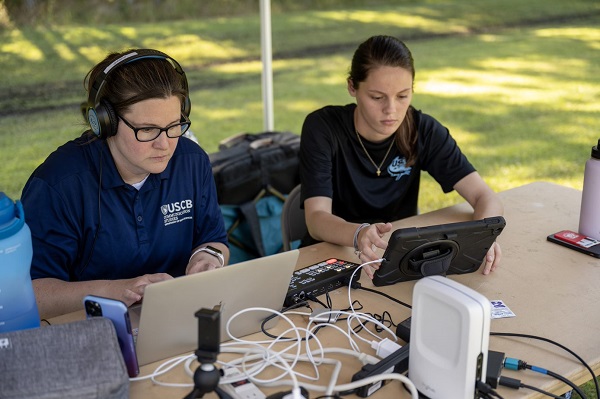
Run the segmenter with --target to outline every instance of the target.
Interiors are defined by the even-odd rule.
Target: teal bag
[[[281,215],[284,201],[276,195],[266,195],[257,200],[248,202],[241,205],[220,205],[228,235],[230,254],[229,265],[247,260],[270,255],[281,252],[283,246],[281,232]]]

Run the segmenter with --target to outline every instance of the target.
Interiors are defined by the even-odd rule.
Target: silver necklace
[[[383,159],[379,165],[379,166],[374,162],[369,153],[365,147],[361,139],[359,132],[355,130],[358,140],[363,150],[370,161],[376,169],[376,172],[377,176],[381,176],[381,168],[385,162],[389,154],[394,143],[394,140],[392,139],[387,151]]]

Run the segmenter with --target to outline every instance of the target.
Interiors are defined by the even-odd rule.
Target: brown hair
[[[355,89],[358,89],[360,83],[366,80],[371,70],[377,67],[382,66],[400,67],[410,72],[414,83],[415,74],[414,63],[412,55],[407,46],[401,41],[395,37],[382,35],[371,37],[359,45],[353,56],[349,76]],[[417,154],[416,146],[417,140],[417,130],[414,119],[414,108],[410,105],[404,119],[395,136],[396,145],[405,155],[408,166],[412,166],[416,162]]]
[[[141,101],[154,98],[167,98],[172,95],[179,97],[182,106],[188,97],[187,82],[183,81],[184,77],[179,74],[167,59],[150,57],[123,64],[111,71],[106,78],[106,82],[102,88],[98,100],[109,102],[117,114],[125,113],[130,106]],[[124,55],[136,50],[127,50],[129,51],[111,53],[89,71],[84,80],[84,85],[90,94],[93,85],[106,68]],[[92,103],[95,99],[89,99]]]

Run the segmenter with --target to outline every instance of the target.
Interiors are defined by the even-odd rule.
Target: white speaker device
[[[433,276],[420,279],[414,286],[410,339],[408,376],[415,385],[421,395],[433,399],[471,399],[479,397],[475,382],[479,380],[485,382],[488,350],[491,309],[490,301],[479,293],[457,282],[443,276]]]

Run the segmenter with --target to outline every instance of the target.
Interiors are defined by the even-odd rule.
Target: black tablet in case
[[[390,237],[380,268],[374,274],[373,283],[377,286],[391,285],[400,282],[419,279],[426,276],[470,273],[479,269],[490,247],[506,226],[506,221],[501,215],[477,220],[420,227],[404,228],[395,230]]]

